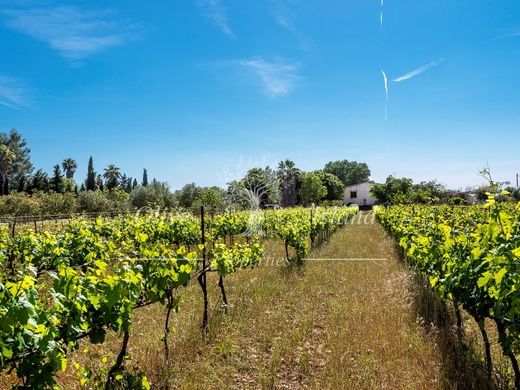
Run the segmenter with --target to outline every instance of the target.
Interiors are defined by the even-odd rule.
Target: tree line
[[[477,188],[466,191],[457,191],[451,190],[442,184],[434,180],[415,183],[409,178],[400,178],[390,175],[384,183],[375,183],[370,190],[372,196],[381,204],[440,204],[463,205],[468,204],[467,194],[473,194],[475,202],[484,203],[487,199],[488,193],[493,191],[488,185],[484,185]],[[497,201],[520,201],[520,189],[512,187],[509,182],[501,183],[509,195],[503,195],[497,196]]]
[[[0,182],[1,194],[6,195],[15,192],[25,192],[29,194],[40,191],[47,192],[52,191],[58,193],[86,191],[120,188],[128,193],[139,186],[148,186],[148,179],[147,170],[144,168],[141,184],[138,184],[137,180],[122,173],[120,168],[113,164],[108,165],[101,174],[94,171],[93,158],[89,158],[87,175],[85,180],[81,182],[79,188],[74,179],[79,164],[73,158],[66,158],[60,163],[53,166],[53,172],[50,177],[43,169],[35,170],[30,158],[30,150],[26,141],[16,129],[12,129],[9,133],[0,133]]]
[[[115,164],[110,164],[100,172],[95,171],[93,157],[89,158],[86,177],[82,179],[77,178],[78,162],[69,156],[54,166],[50,175],[42,169],[35,169],[31,161],[31,151],[26,141],[15,128],[6,133],[0,133],[0,195],[0,215],[18,215],[108,211],[149,206],[167,208],[180,207],[189,208],[205,205],[212,208],[261,208],[279,206],[286,207],[324,203],[341,203],[345,186],[368,180],[371,173],[368,164],[345,160],[328,162],[321,170],[306,172],[296,167],[295,163],[288,159],[280,162],[274,169],[270,167],[255,167],[246,172],[243,178],[231,181],[225,188],[215,187],[202,187],[191,182],[173,193],[167,184],[154,179],[149,180],[147,169],[143,169],[141,180],[127,175]]]

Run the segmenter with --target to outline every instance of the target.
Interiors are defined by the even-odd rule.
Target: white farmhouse
[[[376,199],[373,198],[370,193],[370,190],[375,183],[369,182],[364,182],[358,184],[345,187],[344,192],[344,202],[347,204],[356,204],[360,206],[371,206],[376,204]]]

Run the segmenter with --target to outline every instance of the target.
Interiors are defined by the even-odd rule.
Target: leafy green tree
[[[511,187],[507,187],[506,190],[510,193],[509,197],[510,195],[511,200],[516,201],[520,201],[520,188]]]
[[[77,164],[75,160],[71,158],[67,158],[63,160],[62,165],[63,170],[67,179],[73,179],[73,177],[77,169]]]
[[[86,191],[80,192],[76,200],[77,204],[78,211],[85,212],[95,212],[112,211],[114,210],[114,206],[113,202],[109,200],[103,192],[99,190],[94,191]]]
[[[64,193],[73,192],[77,192],[77,186],[73,180],[69,178],[63,177],[62,182],[62,188]]]
[[[145,207],[172,208],[177,206],[177,201],[174,195],[170,191],[166,183],[161,183],[155,180],[152,184],[146,187],[142,186],[138,186],[131,192],[129,201],[132,207],[139,209]]]
[[[342,200],[344,193],[344,188],[343,184],[335,175],[322,171],[318,171],[314,173],[316,173],[319,177],[323,184],[327,189],[327,194],[322,200],[334,201],[335,200]]]
[[[211,209],[218,209],[222,207],[224,202],[223,203],[224,197],[224,190],[218,187],[207,187],[201,188],[198,195],[194,201],[194,205],[199,206],[204,206]]]
[[[179,190],[175,191],[174,195],[178,203],[181,207],[189,208],[193,206],[195,200],[200,193],[201,189],[194,183],[189,183],[184,186]]]
[[[101,174],[97,174],[95,184],[95,188],[101,191],[103,191],[105,186],[104,183],[103,178]]]
[[[12,191],[17,191],[21,186],[20,182],[23,181],[26,183],[34,169],[30,160],[30,150],[27,145],[26,141],[16,129],[12,129],[8,134],[4,133],[0,133],[0,145],[5,145],[13,154],[12,162],[8,173],[4,181],[2,189],[3,193],[8,193]]]
[[[277,179],[278,177],[280,192],[280,202],[282,207],[287,207],[295,205],[298,200],[298,194],[301,183],[301,171],[296,167],[294,162],[288,159],[287,159],[278,163]]]
[[[132,177],[128,177],[125,175],[123,175],[123,177],[121,180],[121,186],[124,191],[130,194],[133,189],[133,179]]]
[[[270,205],[274,205],[278,203],[279,199],[279,189],[277,173],[269,167],[264,168],[251,168],[240,181],[229,183],[227,192],[231,194],[232,201],[237,203],[244,207],[253,209],[266,207]]]
[[[448,204],[454,206],[458,206],[467,205],[467,200],[461,197],[456,196],[448,199]]]
[[[85,182],[85,186],[87,191],[93,191],[97,189],[97,185],[96,178],[97,180],[97,175],[94,169],[92,156],[90,156],[88,164],[87,175],[86,181]]]
[[[0,183],[3,195],[8,193],[8,176],[11,171],[13,167],[14,161],[16,157],[15,153],[5,144],[0,144]]]
[[[144,187],[148,186],[148,178],[147,169],[143,169],[142,186]]]
[[[341,180],[344,186],[353,185],[368,181],[371,174],[371,171],[366,163],[361,163],[354,161],[342,160],[340,161],[332,161],[327,163],[324,168],[323,171],[334,175]]]
[[[313,173],[304,173],[302,179],[302,183],[300,195],[304,205],[309,205],[312,203],[317,203],[327,195],[327,188],[323,184],[320,178],[317,174]]]
[[[20,177],[19,184],[18,183],[19,186],[17,190],[17,192],[24,192],[26,191],[27,183],[27,178],[25,176],[21,176],[23,177]]]
[[[54,192],[58,193],[62,193],[64,192],[63,183],[64,176],[62,174],[61,169],[59,164],[56,164],[53,168],[53,175],[50,182],[51,188]]]
[[[105,180],[106,186],[109,190],[116,188],[119,184],[121,177],[122,179],[122,175],[120,169],[120,168],[113,164],[110,164],[105,170],[103,176]]]
[[[40,206],[39,214],[43,215],[47,215],[70,214],[74,212],[76,208],[76,199],[73,193],[69,192],[68,193],[46,192],[39,192],[31,196],[39,202]]]
[[[374,184],[370,191],[371,195],[381,203],[412,203],[414,200],[413,187],[413,183],[412,179],[404,178],[397,178],[391,175],[386,180],[384,184]]]
[[[442,184],[434,180],[429,181],[424,181],[420,183],[413,186],[413,190],[415,194],[415,203],[437,203],[442,200],[447,198],[449,192],[446,187]]]
[[[50,185],[48,175],[42,170],[40,169],[32,176],[27,185],[27,192],[30,194],[40,191],[45,192],[49,191]]]

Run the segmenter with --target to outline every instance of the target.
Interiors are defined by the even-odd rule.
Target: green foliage
[[[412,203],[414,198],[413,191],[413,183],[412,179],[402,178],[397,178],[391,175],[386,180],[384,184],[375,183],[370,190],[371,195],[381,203],[392,203],[401,204]]]
[[[121,210],[121,202],[117,200],[110,199],[105,192],[98,190],[96,191],[89,191],[79,192],[79,193],[76,199],[77,204],[76,208],[78,212],[85,212],[90,213],[101,212],[114,211]]]
[[[122,177],[122,172],[121,174],[120,168],[113,164],[111,164],[104,170],[103,177],[105,180],[105,187],[110,190],[116,188],[119,184]]]
[[[40,191],[49,191],[50,187],[50,184],[48,176],[43,170],[39,169],[30,179],[26,187],[29,194]]]
[[[148,182],[148,178],[147,169],[143,169],[143,171],[142,184],[140,184],[144,187],[147,187],[149,183]]]
[[[296,205],[298,201],[298,195],[301,185],[301,177],[302,173],[301,170],[296,167],[294,162],[288,159],[284,161],[282,161],[278,164],[277,177],[279,183],[280,197],[280,203],[282,207],[288,207]]]
[[[176,206],[177,202],[175,196],[171,193],[169,189],[165,184],[155,182],[148,186],[138,187],[131,192],[129,200],[132,207],[140,209],[144,207],[167,208],[172,208]]]
[[[85,182],[85,186],[87,191],[93,191],[97,189],[96,179],[97,175],[94,169],[92,156],[89,157],[87,172],[87,177]]]
[[[323,184],[320,178],[317,174],[313,173],[305,173],[302,177],[302,184],[300,194],[301,200],[304,205],[309,205],[312,203],[318,203],[322,199],[327,196],[327,188]]]
[[[254,168],[250,169],[239,183],[237,188],[245,192],[250,197],[249,201],[252,208],[257,208],[255,207],[263,208],[269,205],[274,205],[278,203],[280,197],[277,173],[269,167],[263,168]],[[259,204],[251,204],[252,200],[256,200]]]
[[[13,193],[8,195],[0,196],[0,216],[12,216],[35,215],[40,215],[40,203],[36,197],[31,197],[24,193]]]
[[[62,166],[64,173],[65,171],[66,178],[72,180],[75,173],[78,167],[76,161],[71,158],[68,158],[64,159],[61,166]]]
[[[458,206],[467,205],[467,201],[463,198],[459,197],[453,197],[448,199],[448,204],[454,206]]]
[[[52,192],[39,192],[32,195],[32,198],[36,200],[39,204],[39,215],[50,215],[71,214],[76,211],[76,199],[74,194],[70,192],[61,194]]]
[[[496,202],[497,196],[509,196],[508,191],[499,191],[499,186],[492,182],[485,206],[450,207],[444,206],[398,206],[377,209],[377,215],[383,226],[394,235],[399,244],[403,249],[405,257],[410,264],[429,278],[431,285],[442,298],[452,300],[459,304],[479,322],[488,317],[497,323],[499,334],[499,340],[506,355],[510,353],[518,354],[520,350],[520,282],[518,276],[518,264],[520,260],[520,205]]]
[[[30,196],[24,193],[13,193],[0,197],[0,216],[25,216],[48,215],[68,214],[73,213],[76,209],[76,203],[74,194],[70,193],[61,194],[50,192],[37,192]]]
[[[57,193],[63,193],[64,191],[63,183],[64,177],[62,174],[61,170],[60,165],[56,164],[53,169],[53,175],[50,181],[50,186],[51,190]]]
[[[28,179],[33,170],[32,164],[30,161],[30,150],[27,145],[26,141],[16,129],[12,129],[9,133],[0,133],[0,145],[4,145],[12,155],[7,172],[6,172],[4,193],[8,193],[12,191],[16,191],[22,187],[23,182],[27,182]]]
[[[371,174],[369,167],[366,163],[359,163],[355,161],[342,160],[340,161],[332,161],[326,164],[323,171],[331,174],[337,177],[343,184],[345,186],[353,185],[368,181]]]
[[[200,188],[194,183],[184,185],[180,190],[175,191],[174,195],[180,207],[188,208],[192,207],[195,200],[200,192]]]
[[[211,255],[212,259],[211,263],[211,267],[219,272],[220,275],[225,276],[233,273],[240,268],[253,267],[259,264],[263,256],[264,250],[258,242],[243,244],[234,244],[233,246],[229,247],[222,243],[215,244],[211,251]]]
[[[8,176],[12,169],[14,161],[16,157],[15,153],[10,149],[8,145],[0,144],[0,194],[8,194]]]
[[[204,206],[210,209],[219,209],[223,208],[224,204],[224,192],[221,188],[217,187],[208,187],[204,188],[201,188],[199,193],[194,201],[193,206],[197,207]]]
[[[95,189],[102,191],[105,189],[105,183],[101,174],[99,174],[96,176],[96,180]]]
[[[323,184],[327,190],[327,195],[321,200],[326,200],[330,201],[339,200],[343,199],[344,192],[344,188],[343,183],[334,175],[323,171],[316,172]]]
[[[222,241],[222,235],[208,233],[209,268],[201,270],[198,260],[200,252],[186,252],[185,245],[200,244],[195,247],[202,251],[200,221],[191,215],[182,214],[176,215],[155,212],[138,216],[122,216],[107,220],[99,218],[94,221],[75,219],[61,232],[38,232],[24,231],[11,238],[6,231],[0,231],[0,254],[9,253],[9,262],[3,254],[0,258],[0,370],[13,370],[27,388],[43,389],[55,387],[55,375],[67,367],[67,356],[70,351],[79,348],[79,339],[89,337],[91,343],[104,343],[108,331],[124,333],[126,341],[133,321],[133,310],[141,306],[156,303],[166,304],[175,291],[189,284],[197,271],[215,271],[224,277],[241,268],[255,266],[262,258],[264,250],[254,235],[248,234],[249,242],[227,246]],[[305,209],[268,210],[262,222],[270,237],[279,237],[296,251],[298,262],[308,253],[308,240],[310,235],[333,230],[358,209],[344,207],[327,209]],[[250,221],[264,212],[244,212],[236,215],[232,213],[223,214],[216,225],[210,217],[206,223],[224,234],[244,228],[244,221]],[[111,379],[116,386],[149,389],[150,385],[143,375],[124,372],[120,368]],[[100,374],[78,365],[81,386],[98,387],[100,380]]]

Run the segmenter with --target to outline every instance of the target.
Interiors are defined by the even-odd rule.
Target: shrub
[[[95,212],[114,211],[114,202],[108,199],[103,192],[98,190],[99,191],[83,191],[78,194],[77,200],[77,211],[91,213]]]
[[[38,200],[24,193],[13,193],[5,196],[0,196],[0,215],[6,216],[40,215],[40,204]]]
[[[76,209],[76,199],[73,193],[57,193],[51,192],[47,193],[41,192],[36,193],[31,196],[35,201],[39,203],[39,215],[50,215],[69,214],[73,213]]]
[[[137,208],[149,207],[152,206],[158,208],[172,208],[176,206],[175,196],[171,193],[165,184],[156,182],[146,187],[138,187],[131,192],[129,200],[132,207]]]
[[[449,199],[448,200],[448,204],[454,206],[467,205],[467,200],[460,197],[453,197]]]

